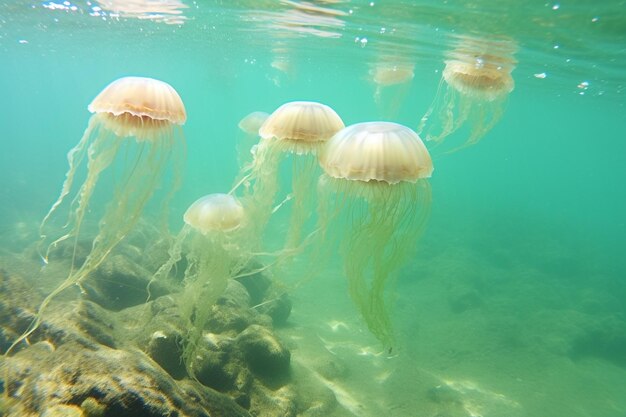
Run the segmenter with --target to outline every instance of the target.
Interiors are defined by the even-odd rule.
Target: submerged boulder
[[[118,254],[108,258],[91,274],[81,284],[85,298],[95,302],[108,310],[119,311],[126,308],[145,303],[149,297],[155,298],[168,293],[168,289],[161,282],[151,282],[152,274],[138,264],[125,254]],[[147,291],[150,284],[150,292]]]
[[[8,383],[6,387],[11,403],[6,413],[7,417],[31,417],[40,416],[48,410],[63,409],[71,413],[77,413],[79,407],[85,416],[118,417],[159,417],[163,416],[198,417],[222,416],[249,417],[249,413],[239,406],[231,399],[197,383],[189,383],[181,387],[142,352],[137,350],[120,350],[102,347],[93,350],[76,343],[66,343],[56,349],[40,344],[24,350],[6,360],[4,366],[8,367]]]
[[[289,376],[290,356],[290,352],[268,328],[257,325],[251,325],[238,335],[236,339],[236,344],[242,353],[245,360],[253,372],[272,385],[276,384],[280,386],[285,383]]]
[[[232,279],[225,292],[213,306],[192,358],[186,358],[185,353],[195,312],[186,305],[179,287],[171,280],[162,291],[152,291],[152,299],[146,303],[149,272],[120,248],[81,284],[82,294],[76,286],[54,298],[45,310],[37,329],[0,362],[0,379],[8,378],[0,383],[7,395],[0,403],[0,415],[4,417],[79,416],[87,417],[234,416],[296,416],[298,408],[290,373],[290,353],[275,335],[271,325],[277,320],[268,314],[277,309],[267,299],[275,300],[262,281],[253,297],[247,285]],[[8,274],[0,271],[0,346],[4,351],[33,321],[44,296],[33,290],[33,285],[21,274]],[[48,269],[46,276],[53,288],[56,269]],[[285,317],[291,303],[281,306],[279,315]],[[255,298],[268,309],[253,308]],[[246,282],[251,289],[256,283]]]

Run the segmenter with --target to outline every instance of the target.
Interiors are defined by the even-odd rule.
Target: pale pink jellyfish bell
[[[385,304],[384,291],[387,279],[402,266],[412,251],[425,225],[430,211],[431,197],[430,186],[427,180],[433,172],[432,161],[428,151],[417,134],[406,126],[389,122],[369,122],[348,126],[332,137],[318,157],[324,172],[319,181],[320,202],[319,207],[320,229],[325,242],[340,241],[340,252],[343,256],[345,273],[348,279],[350,295],[373,334],[386,345],[391,345],[393,341],[392,327]]]
[[[186,111],[182,100],[174,88],[166,82],[146,77],[134,77],[130,76],[118,79],[109,84],[91,103],[88,107],[88,111],[101,115],[101,120],[111,130],[121,137],[134,136],[139,140],[150,139],[164,127],[172,124],[177,125],[183,125],[186,120]]]
[[[328,143],[325,149],[320,155],[320,163],[326,173],[331,177],[341,180],[357,180],[361,182],[347,184],[352,187],[363,187],[374,182],[384,182],[388,184],[395,184],[401,182],[414,182],[421,178],[429,178],[434,168],[428,151],[417,134],[405,126],[390,122],[367,122],[349,126],[336,134]]]
[[[308,101],[294,101],[282,105],[271,114],[259,129],[259,135],[264,139],[275,139],[276,143],[280,150],[300,154],[316,153],[320,146],[344,126],[343,122],[336,112],[330,107],[321,103]]]

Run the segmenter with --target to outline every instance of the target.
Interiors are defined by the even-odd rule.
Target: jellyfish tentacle
[[[436,108],[436,104],[440,98],[440,94],[442,94],[442,90],[444,87],[445,82],[444,82],[443,77],[439,82],[434,98],[431,104],[426,112],[422,117],[416,131],[419,136],[425,134],[425,139],[429,141],[432,140],[436,142],[439,141],[437,137],[432,135],[429,131],[433,128],[427,126]]]
[[[76,196],[77,208],[72,211],[71,224],[71,230],[51,243],[46,250],[45,259],[49,259],[50,251],[60,243],[73,236],[75,240],[72,258],[71,268],[74,269],[77,241],[83,220],[98,179],[101,173],[110,165],[114,158],[119,146],[119,142],[112,137],[111,132],[99,129],[95,131],[96,135],[87,150],[87,175]]]
[[[170,213],[170,204],[174,197],[175,193],[181,189],[183,181],[183,175],[186,158],[186,143],[183,136],[182,127],[177,125],[167,125],[168,131],[163,137],[165,143],[163,146],[163,156],[169,155],[171,164],[170,173],[172,177],[171,182],[171,186],[163,198],[162,205],[164,208],[161,213],[161,227],[164,233],[167,233],[169,229],[168,225],[168,221]]]
[[[47,237],[44,230],[47,223],[65,199],[66,196],[70,193],[76,172],[87,152],[86,153],[95,125],[95,121],[91,117],[88,125],[77,145],[68,152],[67,157],[69,167],[63,183],[60,195],[43,218],[39,228],[40,239],[41,239],[38,249],[39,254],[46,264],[48,263],[48,255],[43,255],[41,251],[41,245]]]
[[[393,346],[394,337],[389,314],[386,303],[384,290],[389,280],[394,278],[398,270],[413,248],[411,242],[415,240],[425,223],[425,217],[422,211],[427,212],[429,204],[414,206],[420,185],[406,183],[393,185],[400,188],[400,198],[395,205],[389,195],[390,187],[378,187],[374,189],[368,203],[368,216],[366,221],[353,236],[348,246],[357,249],[347,256],[354,258],[348,264],[359,265],[358,259],[367,259],[371,267],[371,275],[367,277],[367,263],[351,269],[354,276],[349,281],[354,284],[351,295],[364,317],[370,331],[386,346]]]
[[[183,243],[191,231],[191,227],[188,225],[184,225],[178,235],[174,238],[173,243],[168,250],[169,257],[167,261],[159,267],[159,268],[152,276],[146,287],[147,296],[146,303],[152,298],[151,287],[155,281],[159,280],[168,276],[175,264],[179,262],[182,258],[182,249]]]
[[[291,194],[293,197],[292,211],[289,221],[289,226],[284,248],[294,248],[300,243],[302,235],[302,230],[311,214],[310,208],[314,195],[310,192],[313,186],[314,174],[317,168],[317,158],[313,155],[310,154],[306,155],[301,155],[296,158],[292,158],[292,171],[294,174],[292,178],[292,189]]]

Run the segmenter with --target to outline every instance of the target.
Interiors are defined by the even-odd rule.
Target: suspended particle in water
[[[365,47],[367,45],[368,41],[368,39],[364,37],[362,38],[357,36],[354,41],[355,43],[360,44],[361,47]]]

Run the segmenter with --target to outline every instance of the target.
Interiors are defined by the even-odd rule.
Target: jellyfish
[[[467,127],[469,135],[460,147],[474,145],[491,130],[503,115],[508,95],[514,88],[514,81],[511,74],[515,67],[516,62],[513,57],[514,47],[510,41],[493,41],[482,39],[465,37],[460,39],[456,48],[448,54],[440,83],[434,101],[421,120],[417,132],[427,140],[440,143],[463,126]]]
[[[259,130],[265,121],[269,116],[269,114],[265,112],[259,111],[254,111],[245,116],[238,124],[239,129],[245,133],[254,136],[258,135]]]
[[[330,247],[328,242],[339,241],[339,251],[342,256],[350,296],[372,334],[389,348],[393,343],[393,333],[384,294],[385,284],[405,263],[425,226],[430,211],[431,191],[428,179],[431,175],[433,168],[429,153],[418,135],[406,126],[390,122],[366,122],[346,127],[331,138],[318,157],[324,172],[319,179],[319,225],[324,234],[320,240],[324,246]]]
[[[255,238],[250,233],[249,223],[242,203],[235,197],[228,194],[215,193],[204,196],[191,204],[184,214],[184,225],[169,250],[169,258],[156,272],[151,282],[165,278],[181,259],[184,251],[187,262],[183,280],[184,288],[180,296],[180,306],[182,315],[187,319],[190,329],[184,341],[183,350],[183,360],[190,376],[194,376],[193,365],[194,353],[199,342],[213,306],[225,290],[229,280],[241,272],[248,264],[258,248],[254,247]],[[245,275],[260,272],[257,270],[252,272],[248,271]]]
[[[310,216],[313,195],[310,190],[315,188],[315,182],[318,171],[317,154],[319,150],[328,139],[344,127],[343,121],[331,107],[320,103],[304,101],[296,101],[283,104],[271,114],[259,129],[260,141],[253,149],[254,157],[252,163],[243,168],[243,177],[235,187],[233,191],[243,184],[248,184],[245,197],[250,201],[247,205],[251,211],[250,216],[255,219],[258,235],[262,234],[263,230],[272,214],[288,201],[292,201],[292,206],[287,235],[284,247],[288,252],[298,247],[303,241],[302,230]],[[279,165],[286,156],[291,156],[291,192],[280,202],[275,201],[279,191]]]
[[[250,113],[240,120],[238,124],[238,128],[244,134],[237,142],[237,153],[239,166],[244,166],[250,163],[252,157],[250,150],[254,144],[258,139],[259,130],[262,125],[269,116],[268,113],[260,111],[255,111]]]
[[[375,85],[374,100],[378,107],[380,112],[386,117],[392,117],[396,116],[404,100],[409,89],[410,83],[414,77],[414,65],[405,59],[394,56],[382,56],[371,68],[369,72],[369,78]]]
[[[11,348],[31,334],[41,324],[41,317],[48,304],[56,295],[73,285],[80,285],[82,280],[98,267],[119,242],[124,239],[137,223],[146,205],[158,188],[163,195],[159,205],[164,207],[180,183],[181,164],[184,156],[184,138],[181,126],[186,122],[186,112],[180,96],[169,84],[155,79],[139,77],[125,77],[112,82],[89,104],[88,109],[93,114],[80,141],[68,154],[69,168],[59,196],[43,219],[40,230],[43,242],[47,242],[49,233],[59,234],[59,229],[49,225],[60,216],[61,207],[69,206],[66,222],[62,229],[65,233],[50,243],[42,258],[48,264],[50,250],[69,238],[73,243],[73,252],[69,273],[66,279],[44,299],[32,324]],[[76,249],[85,219],[90,216],[99,222],[98,232],[92,242],[91,249],[82,264],[76,265]],[[99,200],[109,200],[99,217],[99,204],[91,204],[97,187]],[[85,178],[80,186],[75,187],[75,178],[81,174]],[[97,185],[103,181],[113,183],[113,190]]]

